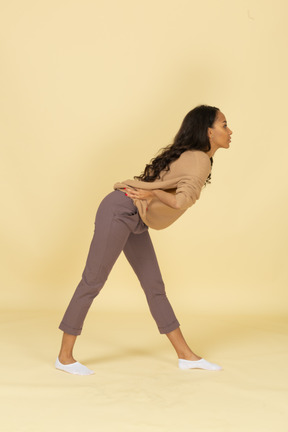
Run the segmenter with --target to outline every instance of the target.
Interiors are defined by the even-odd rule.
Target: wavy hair
[[[207,152],[211,149],[210,142],[208,136],[208,128],[213,126],[218,112],[219,108],[206,105],[199,105],[189,112],[185,117],[179,130],[174,139],[173,143],[162,149],[161,153],[153,159],[146,166],[142,174],[134,177],[135,179],[150,182],[160,178],[160,171],[169,171],[171,163],[180,157],[182,153],[188,150],[199,150]],[[211,174],[209,174],[205,184],[210,182],[211,178]],[[213,165],[213,158],[210,158],[211,166]]]

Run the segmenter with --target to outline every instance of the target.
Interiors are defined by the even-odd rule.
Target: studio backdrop
[[[0,170],[2,179],[1,208],[1,307],[15,309],[64,309],[81,277],[93,232],[95,213],[102,198],[112,190],[114,183],[140,174],[148,162],[162,148],[171,143],[186,113],[198,104],[215,105],[223,111],[233,132],[230,150],[218,150],[214,160],[211,184],[204,189],[200,200],[172,226],[163,231],[150,230],[169,297],[176,311],[281,314],[287,312],[287,170],[288,150],[286,135],[287,113],[287,2],[283,0],[217,0],[192,1],[188,0],[111,1],[73,0],[28,1],[12,0],[1,4],[0,22],[1,44],[1,124],[0,133],[1,147]],[[135,275],[121,255],[93,309],[147,310],[146,303]]]

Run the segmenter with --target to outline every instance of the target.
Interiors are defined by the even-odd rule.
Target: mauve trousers
[[[104,198],[99,207],[96,216],[94,233],[82,278],[69,304],[59,328],[66,333],[80,336],[86,315],[93,301],[104,285],[113,266],[122,250],[137,276],[144,291],[152,315],[161,334],[169,333],[179,327],[179,323],[176,318],[165,292],[165,287],[161,275],[154,249],[148,232],[148,228],[141,219],[137,209],[130,198],[120,191],[113,191]]]

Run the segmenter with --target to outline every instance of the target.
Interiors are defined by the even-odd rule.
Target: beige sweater
[[[158,230],[166,228],[176,220],[190,207],[199,199],[201,191],[211,170],[211,165],[209,157],[205,152],[195,150],[183,152],[178,159],[171,163],[169,172],[165,171],[160,173],[160,179],[150,182],[129,179],[122,182],[119,182],[114,185],[114,190],[123,190],[126,186],[148,190],[160,189],[176,195],[177,208],[172,208],[155,197],[149,203],[145,200],[133,200],[139,212],[141,218],[146,225],[154,229]]]

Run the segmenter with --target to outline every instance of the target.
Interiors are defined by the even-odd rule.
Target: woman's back
[[[158,230],[166,228],[176,220],[190,207],[199,199],[201,191],[211,171],[211,165],[210,160],[206,153],[198,150],[191,150],[181,153],[179,158],[171,163],[169,171],[163,170],[160,174],[160,178],[151,182],[142,181],[129,179],[114,185],[114,189],[123,190],[127,187],[138,188],[149,190],[159,189],[176,195],[177,208],[170,207],[155,197],[150,200],[134,200],[134,203],[138,209],[141,218],[147,226]]]

